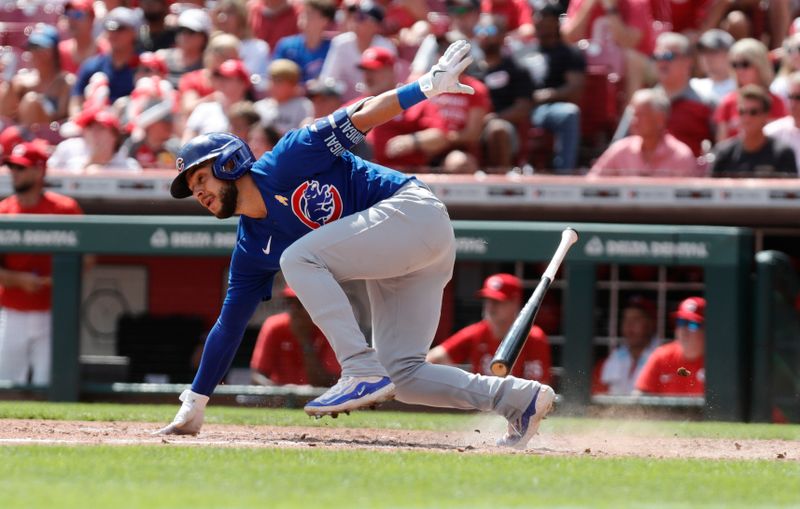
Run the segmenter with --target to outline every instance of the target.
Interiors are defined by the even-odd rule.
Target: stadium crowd
[[[371,132],[358,153],[407,172],[504,173],[516,167],[561,174],[698,177],[715,176],[797,177],[800,151],[800,23],[800,6],[790,0],[205,0],[177,3],[167,0],[0,0],[0,145],[6,157],[23,141],[44,140],[49,146],[48,168],[80,173],[172,169],[179,144],[197,134],[228,130],[247,140],[257,154],[270,149],[283,134],[360,97],[378,94],[421,75],[454,39],[471,40],[474,61],[463,80],[477,91],[474,96],[445,95],[410,109]]]

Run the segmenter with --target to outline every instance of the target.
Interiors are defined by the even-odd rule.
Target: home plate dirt
[[[554,456],[582,456],[605,457],[632,456],[657,458],[738,459],[768,459],[786,461],[800,461],[800,442],[780,440],[746,440],[709,438],[651,437],[602,432],[572,434],[545,430],[533,439],[526,451],[514,451],[494,446],[499,430],[477,428],[470,431],[455,432],[338,428],[324,426],[292,427],[206,424],[199,436],[155,436],[151,434],[162,423],[19,420],[0,420],[0,445],[129,445],[239,447],[354,449],[395,451],[400,450],[476,454],[524,454]]]

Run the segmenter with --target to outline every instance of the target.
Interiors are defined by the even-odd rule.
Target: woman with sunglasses
[[[769,59],[767,47],[760,41],[750,38],[738,40],[729,50],[729,59],[735,75],[737,90],[747,85],[757,85],[768,90],[774,77],[774,72]],[[738,90],[726,95],[719,104],[714,114],[714,121],[717,126],[716,142],[735,137],[739,130],[741,122],[738,111]],[[779,119],[787,114],[784,101],[774,94],[770,93],[771,99],[771,108],[769,114],[769,119]]]
[[[674,314],[676,339],[657,348],[647,360],[636,382],[636,392],[656,395],[703,396],[705,388],[704,354],[705,350],[705,338],[704,319],[706,303],[705,299],[700,297],[689,297],[681,302]]]
[[[770,92],[782,98],[788,109],[790,105],[788,97],[789,93],[789,75],[800,70],[800,33],[795,33],[784,40],[782,45],[780,66],[776,76],[769,87]]]

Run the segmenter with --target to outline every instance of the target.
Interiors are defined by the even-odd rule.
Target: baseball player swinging
[[[207,338],[198,372],[190,389],[181,394],[182,405],[172,423],[157,432],[164,434],[196,434],[201,428],[208,399],[228,369],[257,303],[270,298],[273,278],[279,269],[330,343],[343,370],[338,383],[304,407],[307,414],[318,417],[367,407],[394,398],[407,403],[498,412],[509,421],[508,431],[499,444],[524,448],[553,404],[554,392],[549,386],[513,377],[502,378],[471,374],[457,368],[424,362],[438,324],[443,289],[452,275],[455,253],[454,232],[445,206],[420,180],[357,157],[347,150],[364,138],[364,133],[419,102],[442,93],[474,93],[473,89],[459,82],[460,73],[471,63],[470,46],[465,40],[453,43],[432,69],[419,80],[339,110],[309,126],[288,132],[274,148],[256,160],[244,141],[226,132],[197,136],[181,148],[177,162],[178,173],[170,187],[175,198],[193,197],[219,219],[240,215],[237,240],[231,259],[228,291],[218,319]],[[372,348],[361,332],[340,282],[366,279],[373,323]]]

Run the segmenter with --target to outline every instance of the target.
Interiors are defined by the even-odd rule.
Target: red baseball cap
[[[700,323],[704,323],[704,318],[706,303],[706,299],[699,297],[689,297],[680,303],[677,311],[673,313],[672,317],[679,319],[684,319]]]
[[[522,295],[522,284],[520,279],[510,274],[504,273],[500,273],[489,276],[484,282],[484,286],[477,293],[478,296],[499,301],[506,301],[514,299],[520,299]]]
[[[250,75],[242,61],[238,59],[229,59],[222,63],[216,71],[217,74],[227,78],[237,78],[250,85]]]
[[[358,65],[359,68],[369,70],[376,70],[388,66],[394,66],[396,59],[393,53],[387,49],[382,47],[370,47],[362,53],[361,59]]]
[[[89,109],[84,111],[75,118],[74,122],[81,128],[85,128],[95,122],[106,127],[119,131],[121,127],[119,120],[113,112],[103,109]]]
[[[12,152],[13,148],[26,141],[22,130],[17,126],[13,125],[8,127],[7,127],[0,132],[0,158],[4,157]]]
[[[49,157],[48,150],[48,145],[46,141],[41,139],[35,139],[35,140],[16,145],[12,150],[10,154],[6,159],[6,163],[27,167],[40,166],[44,167],[46,162]]]
[[[295,292],[291,287],[287,286],[285,286],[282,291],[281,293],[282,297],[287,298],[297,298],[297,296]]]
[[[94,13],[93,0],[69,0],[64,6],[64,10],[72,9]]]
[[[139,67],[148,69],[162,76],[168,74],[168,68],[165,60],[160,56],[154,52],[144,52],[139,55]]]

